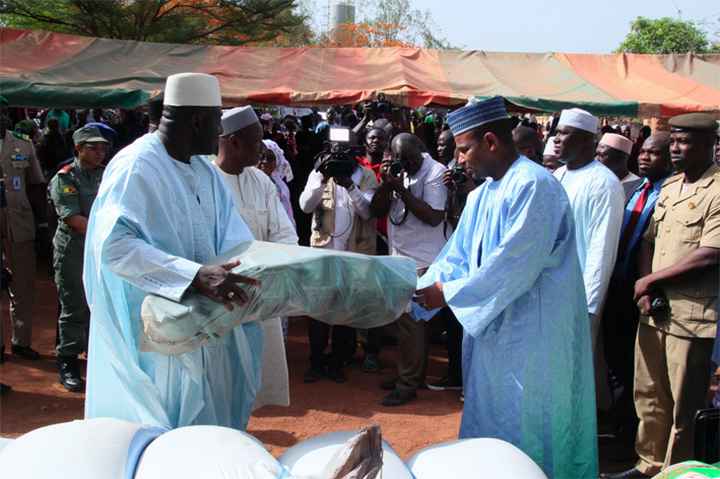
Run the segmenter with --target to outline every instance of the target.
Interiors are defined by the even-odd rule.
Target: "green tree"
[[[298,12],[296,0],[0,0],[0,24],[10,27],[47,30],[65,33],[129,40],[177,43],[201,43],[230,45],[267,44],[293,42],[307,43],[312,35],[307,16]]]
[[[409,0],[372,0],[364,2],[368,13],[363,22],[386,32],[385,42],[391,43],[396,42],[401,44],[440,49],[451,48],[449,42],[443,37],[440,29],[435,23],[429,11],[412,8]],[[396,28],[386,28],[392,25]]]
[[[617,52],[654,54],[686,53],[690,52],[699,53],[707,53],[720,50],[717,45],[711,45],[708,35],[693,22],[666,17],[658,19],[651,19],[639,16],[631,25],[631,30],[618,48]]]

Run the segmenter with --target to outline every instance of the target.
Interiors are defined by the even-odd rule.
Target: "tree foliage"
[[[236,45],[308,42],[312,34],[305,15],[298,13],[296,0],[0,0],[0,22],[6,26],[31,29],[40,29],[66,33],[118,39],[178,43],[199,43]]]
[[[341,25],[335,33],[334,38],[322,38],[320,42],[321,46],[358,47],[414,47],[437,48],[450,48],[449,44],[433,21],[430,12],[412,8],[409,0],[370,0],[363,3],[363,7],[368,13],[359,22]]]
[[[699,53],[720,52],[718,45],[712,45],[707,34],[693,22],[666,17],[658,19],[651,19],[639,16],[631,25],[631,30],[617,50],[619,52],[655,54],[686,53],[690,52]]]

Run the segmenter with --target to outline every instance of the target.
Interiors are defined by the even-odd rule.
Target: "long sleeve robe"
[[[206,160],[194,156],[188,165],[172,159],[156,134],[147,134],[121,151],[109,164],[91,213],[87,232],[84,267],[84,282],[91,314],[85,417],[110,417],[171,428],[199,423],[245,429],[260,380],[260,358],[263,339],[261,327],[255,323],[247,324],[193,352],[172,356],[139,351],[139,338],[142,333],[141,304],[147,294],[152,293],[180,301],[202,265],[241,242],[253,240],[252,235],[237,213],[219,175]]]
[[[516,445],[540,465],[549,478],[597,478],[595,398],[589,322],[582,277],[576,251],[572,212],[562,187],[543,168],[521,156],[499,181],[488,180],[470,195],[456,231],[428,271],[419,281],[419,288],[441,281],[446,301],[464,328],[462,368],[465,398],[460,437],[495,437]]]

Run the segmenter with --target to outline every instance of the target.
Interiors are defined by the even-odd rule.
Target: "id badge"
[[[22,178],[19,176],[12,176],[11,179],[11,186],[14,191],[21,191],[22,187]]]

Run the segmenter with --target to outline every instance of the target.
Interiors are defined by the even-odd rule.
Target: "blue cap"
[[[503,97],[497,96],[487,100],[471,102],[465,106],[448,114],[447,121],[454,136],[456,136],[491,122],[509,118]]]

